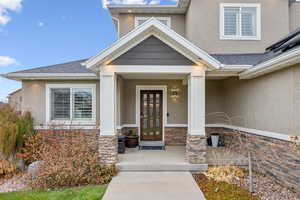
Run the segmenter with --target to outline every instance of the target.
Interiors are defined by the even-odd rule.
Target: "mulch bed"
[[[204,174],[200,173],[193,174],[196,181],[203,192],[207,200],[300,200],[300,196],[295,192],[279,184],[272,179],[266,176],[256,173],[253,174],[253,185],[254,193],[252,194],[248,191],[249,185],[249,177],[248,175],[239,181],[235,183],[230,184],[225,182],[218,182],[212,179],[208,179]]]
[[[260,198],[259,197],[248,192],[248,190],[241,188],[234,184],[229,184],[225,182],[218,182],[211,179],[208,179],[205,175],[200,173],[201,174],[194,174],[194,178],[204,194],[207,200],[260,200]]]

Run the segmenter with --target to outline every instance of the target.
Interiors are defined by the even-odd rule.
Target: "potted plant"
[[[136,130],[134,129],[130,129],[128,132],[127,136],[126,137],[126,147],[129,148],[136,148],[139,144],[139,138],[136,133]]]
[[[212,133],[211,136],[211,140],[213,148],[214,147],[218,147],[219,141],[219,134],[217,133]]]

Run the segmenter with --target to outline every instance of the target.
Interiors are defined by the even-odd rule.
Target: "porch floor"
[[[247,160],[240,155],[234,152],[226,150],[220,147],[218,148],[214,148],[208,147],[207,158],[207,164],[192,164],[188,163],[185,159],[185,146],[167,146],[165,150],[138,150],[137,148],[131,149],[126,149],[126,154],[119,154],[119,161],[116,166],[121,171],[196,171],[207,170],[208,165],[223,165],[227,164],[238,165],[245,165]]]

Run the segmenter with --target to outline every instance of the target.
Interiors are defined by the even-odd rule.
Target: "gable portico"
[[[104,51],[86,62],[88,68],[98,72],[100,77],[100,142],[99,147],[102,160],[104,164],[113,164],[117,162],[117,128],[120,124],[120,112],[119,107],[121,102],[118,98],[120,89],[118,83],[118,77],[140,77],[144,80],[158,79],[158,77],[165,77],[162,79],[174,79],[180,77],[187,85],[186,97],[187,101],[185,106],[187,107],[186,126],[180,128],[185,128],[187,133],[186,138],[186,159],[189,163],[196,164],[206,164],[206,158],[205,116],[205,73],[207,69],[211,70],[219,67],[220,63],[203,51],[155,19],[152,18],[122,38]],[[154,90],[162,92],[162,96],[156,97],[161,99],[161,123],[157,123],[161,129],[162,133],[161,140],[165,140],[168,113],[167,112],[167,94],[170,89],[164,85],[160,85],[152,81],[152,93]],[[136,111],[136,116],[135,125],[137,129],[141,140],[145,138],[143,125],[138,115],[144,117],[144,113],[139,110],[141,104],[137,99],[135,103]],[[136,86],[136,98],[140,98],[142,92],[151,91],[149,87]],[[150,132],[153,136],[161,133],[157,132]],[[150,114],[148,101],[148,108],[147,116]],[[148,94],[148,98],[154,94]],[[172,136],[172,128],[169,134]],[[149,126],[151,122],[146,122]],[[158,112],[155,108],[154,112]]]

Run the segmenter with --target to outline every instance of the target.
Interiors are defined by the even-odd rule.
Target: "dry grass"
[[[203,192],[207,200],[257,200],[261,199],[257,196],[251,194],[248,190],[244,189],[241,188],[236,185],[227,183],[228,182],[219,182],[207,177],[204,174],[200,173],[198,174],[194,174],[194,177],[197,183]]]

